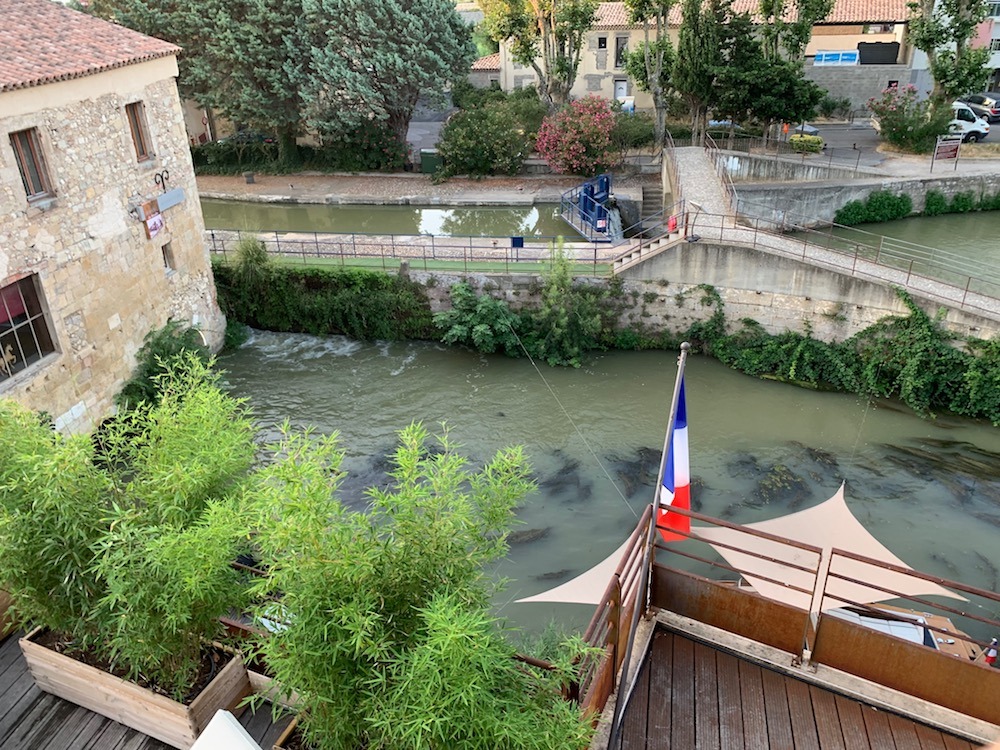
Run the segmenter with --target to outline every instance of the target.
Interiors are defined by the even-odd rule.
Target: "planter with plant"
[[[269,624],[269,634],[260,640],[259,651],[284,693],[298,692],[299,724],[305,746],[315,750],[353,750],[364,747],[447,747],[456,750],[487,747],[584,748],[592,727],[576,706],[563,700],[560,690],[571,680],[573,658],[579,654],[578,641],[567,643],[559,669],[539,672],[513,661],[514,649],[489,607],[496,584],[485,571],[505,553],[514,510],[533,486],[520,448],[500,451],[478,471],[472,471],[444,433],[432,446],[428,432],[417,423],[401,431],[388,486],[368,489],[370,508],[353,512],[338,500],[342,456],[334,437],[286,434],[276,451],[283,458],[258,472],[252,493],[256,501],[256,538],[266,576],[257,582],[258,620]]]
[[[36,628],[20,643],[38,686],[177,747],[188,747],[219,708],[235,708],[251,689],[241,659],[212,650],[211,643],[222,633],[219,615],[242,605],[246,587],[230,564],[247,539],[237,494],[255,457],[254,430],[241,402],[221,393],[217,375],[193,354],[176,359],[160,379],[161,398],[155,405],[142,404],[108,423],[94,438],[56,434],[34,414],[9,401],[0,403],[0,575],[14,600],[18,625]],[[191,688],[198,683],[208,685],[195,697]]]

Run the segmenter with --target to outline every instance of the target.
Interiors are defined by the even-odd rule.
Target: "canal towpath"
[[[374,173],[342,174],[301,173],[286,175],[254,175],[254,183],[248,183],[243,176],[202,175],[196,178],[201,197],[228,200],[240,200],[269,203],[299,203],[381,205],[519,206],[543,203],[558,203],[562,194],[584,181],[581,177],[556,175],[521,175],[514,177],[489,177],[481,179],[455,178],[435,184],[429,175],[413,173],[391,174]],[[659,174],[644,174],[615,178],[614,191],[620,194],[633,194],[641,199],[642,185],[659,185]]]

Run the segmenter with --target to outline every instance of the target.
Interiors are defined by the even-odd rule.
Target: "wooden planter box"
[[[272,750],[285,750],[290,739],[297,727],[298,722],[298,718],[295,717],[277,739],[274,744]]]
[[[217,710],[225,709],[238,714],[241,701],[252,692],[246,670],[241,659],[233,657],[189,706],[85,664],[33,642],[42,629],[36,629],[19,641],[30,672],[40,689],[81,706],[182,750],[188,750],[213,717]]]

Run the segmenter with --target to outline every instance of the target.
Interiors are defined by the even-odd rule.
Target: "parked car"
[[[820,133],[817,128],[806,123],[802,123],[791,130],[792,134],[796,134],[812,136],[816,136]]]
[[[981,117],[968,105],[960,101],[952,102],[953,118],[949,123],[949,133],[961,135],[964,142],[976,142],[986,138],[990,131],[990,126],[986,119]]]
[[[272,135],[257,131],[247,129],[243,129],[236,132],[229,136],[217,140],[220,142],[228,142],[245,144],[252,143],[274,143],[275,139]]]
[[[968,96],[961,100],[971,108],[976,114],[989,122],[1000,122],[1000,91],[992,91]]]

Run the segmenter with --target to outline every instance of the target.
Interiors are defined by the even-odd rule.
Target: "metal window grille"
[[[45,163],[42,154],[38,132],[36,128],[11,133],[10,138],[24,187],[29,201],[33,201],[48,197],[53,194]]]
[[[145,161],[151,159],[153,155],[152,151],[142,102],[136,102],[126,105],[126,112],[138,161]]]
[[[35,363],[56,350],[49,323],[36,284],[37,276],[29,276],[0,289],[0,383]]]

